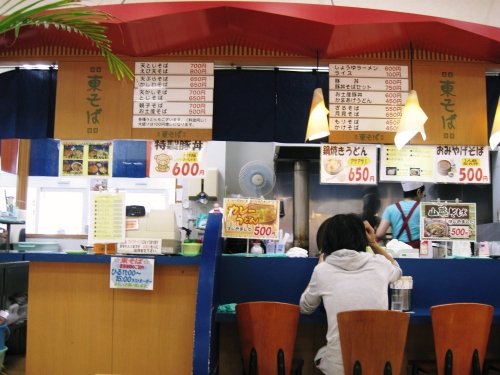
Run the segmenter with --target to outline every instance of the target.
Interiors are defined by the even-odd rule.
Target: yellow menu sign
[[[226,198],[224,201],[224,215],[222,233],[222,237],[239,238],[266,239],[271,239],[275,240],[279,238],[279,200],[269,200],[245,198]]]

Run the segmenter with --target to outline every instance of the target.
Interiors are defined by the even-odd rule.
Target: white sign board
[[[154,272],[154,258],[111,257],[110,266],[110,288],[130,289],[147,290],[153,290]]]
[[[155,254],[162,255],[162,239],[156,238],[149,238],[151,239],[143,238],[128,238],[123,242],[118,244],[118,253],[127,254]]]

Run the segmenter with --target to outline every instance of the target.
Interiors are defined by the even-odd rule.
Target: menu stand
[[[7,226],[6,247],[6,252],[10,252],[10,229],[12,224],[19,225],[24,225],[26,221],[22,220],[17,220],[16,218],[12,217],[13,218],[5,217],[0,217],[0,224],[4,224]]]

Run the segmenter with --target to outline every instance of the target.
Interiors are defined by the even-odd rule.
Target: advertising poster
[[[147,143],[150,150],[149,155],[149,177],[170,177],[177,178],[204,177],[205,173],[205,169],[203,165],[203,155],[206,148],[207,142],[199,141],[175,141],[158,140]]]
[[[59,176],[99,176],[108,177],[112,176],[112,142],[86,141],[61,141],[59,154]]]
[[[154,272],[154,258],[148,258],[116,257],[112,257],[110,264],[110,288],[147,290],[153,290]]]
[[[279,239],[279,200],[249,199],[251,198],[224,198],[224,213],[222,233],[222,237],[237,238],[260,239],[270,239],[275,240]]]
[[[382,146],[380,158],[380,181],[411,181],[434,182],[434,152],[435,148],[431,146],[406,146],[399,150],[394,146]]]
[[[456,240],[474,242],[476,241],[476,203],[451,203],[429,202],[423,202],[420,204],[421,210],[421,241],[454,241]]]
[[[328,144],[322,144],[320,158],[320,184],[363,184],[372,185],[377,183],[377,147],[374,145],[362,145],[352,144],[348,145]]]
[[[490,169],[489,150],[488,146],[435,146],[435,158],[436,182],[463,184],[473,183],[476,184],[486,184],[490,183]]]

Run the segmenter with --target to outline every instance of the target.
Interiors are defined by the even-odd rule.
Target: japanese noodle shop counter
[[[497,287],[500,283],[500,259],[397,259],[405,274],[413,277],[412,308],[407,348],[407,358],[434,358],[434,352],[429,307],[433,305],[456,302],[476,302],[492,304],[495,308],[494,324],[490,338],[489,356],[498,358],[500,354],[500,294]],[[218,302],[222,304],[243,302],[257,300],[271,300],[297,304],[304,289],[317,262],[315,258],[249,258],[222,256],[219,262]],[[296,346],[296,357],[304,359],[303,374],[316,374],[313,363],[315,351],[325,343],[326,319],[324,312],[319,311],[311,316],[301,316]],[[240,369],[238,336],[234,314],[216,314],[220,330],[220,375],[238,373]]]
[[[26,365],[26,374],[34,375],[42,373],[54,375],[81,374],[190,374],[192,369],[193,337],[200,257],[164,256],[155,257],[154,290],[110,289],[110,255],[80,255],[27,253],[22,254],[1,254],[5,257],[16,256],[29,261],[29,280],[28,295],[29,302]]]

